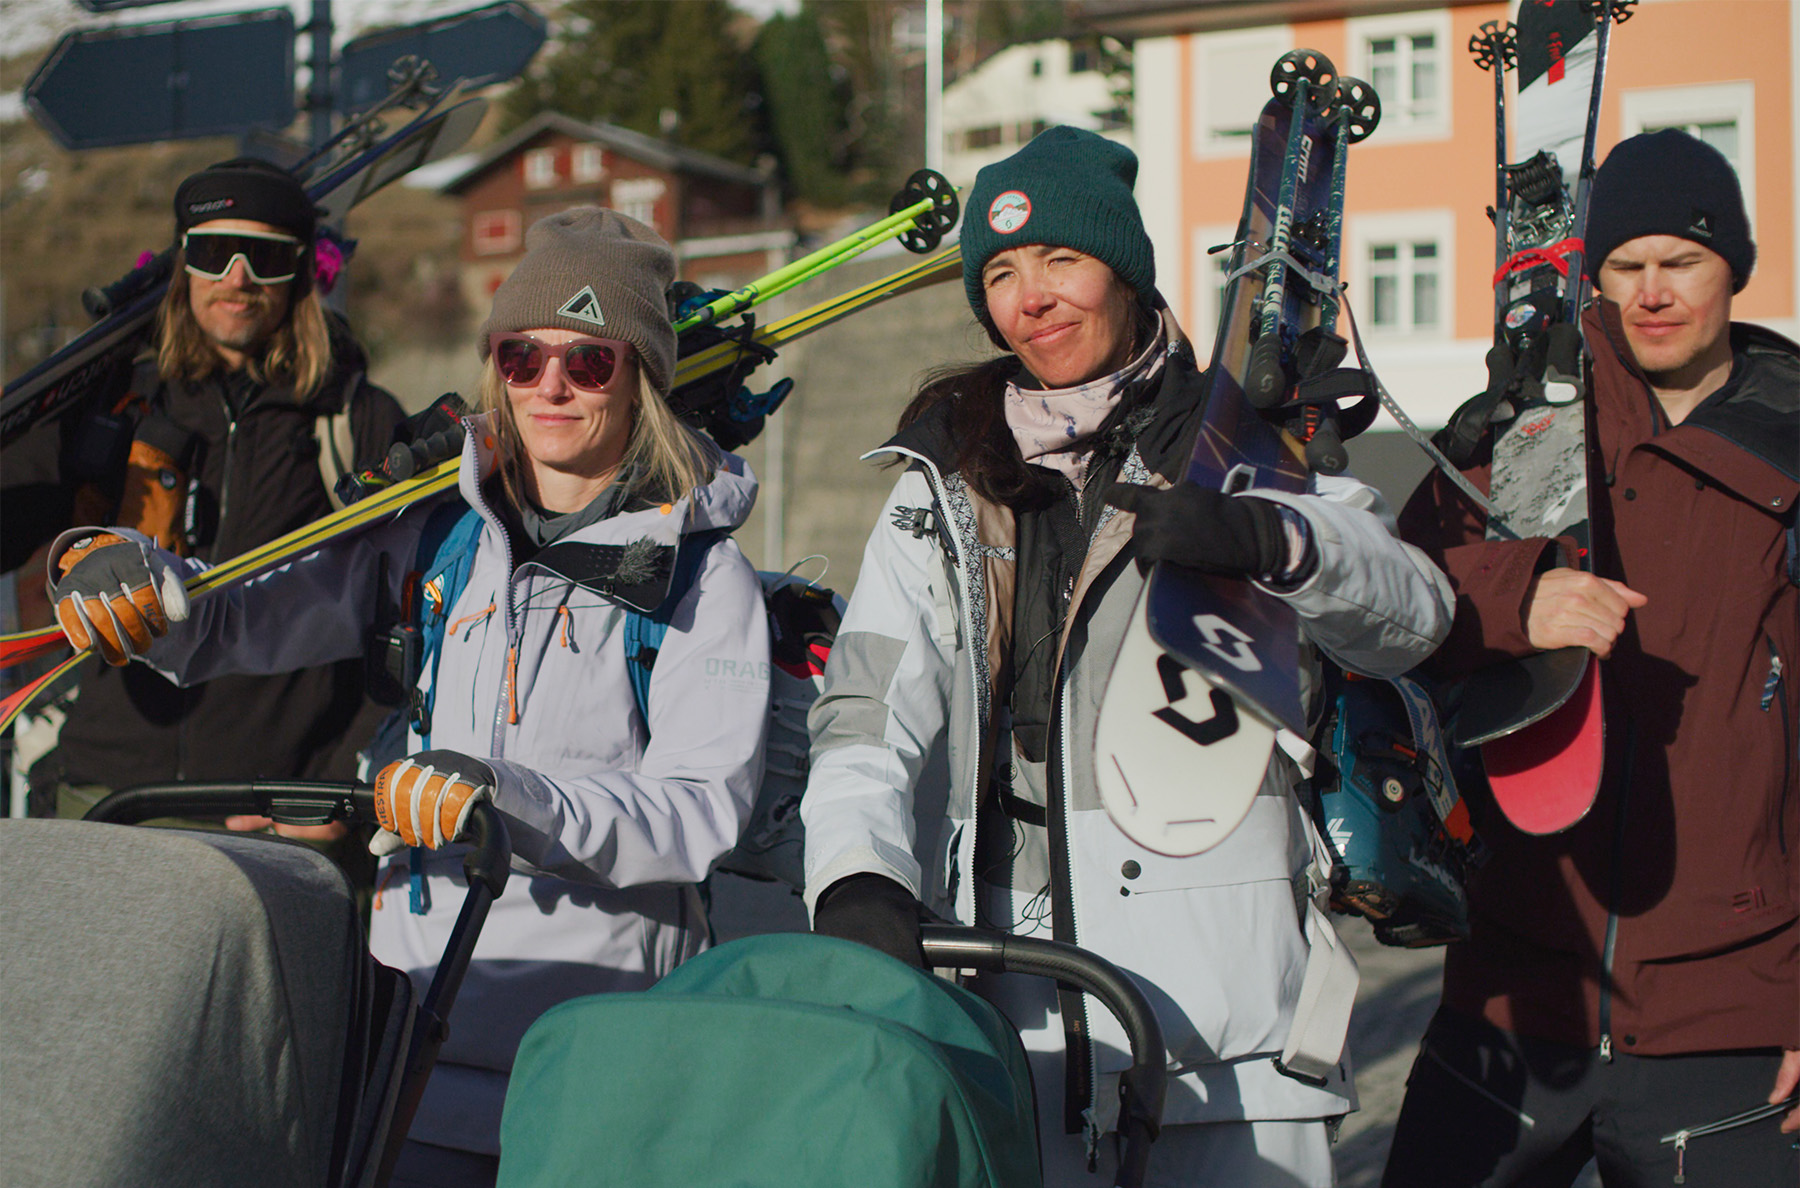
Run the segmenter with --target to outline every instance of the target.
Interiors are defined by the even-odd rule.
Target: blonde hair
[[[641,363],[636,368],[638,386],[628,441],[619,473],[633,475],[631,493],[654,503],[673,502],[707,483],[720,462],[720,452],[714,444],[677,418]],[[490,355],[483,365],[479,394],[481,411],[496,413],[502,486],[508,500],[516,510],[523,507],[522,467],[526,457],[505,383]]]
[[[296,403],[304,403],[319,390],[331,368],[332,352],[325,312],[316,290],[311,287],[301,296],[293,296],[291,281],[288,311],[259,352],[247,353],[245,371],[260,384],[284,378],[292,383]],[[225,361],[195,319],[190,302],[190,280],[185,268],[185,255],[177,252],[173,275],[156,317],[156,353],[159,375],[165,380],[198,381],[226,368]],[[310,252],[301,265],[310,268]]]

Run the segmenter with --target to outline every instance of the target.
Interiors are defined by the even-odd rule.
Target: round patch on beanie
[[[1030,200],[1026,194],[1017,190],[1009,190],[996,196],[990,205],[987,218],[991,228],[999,234],[1011,234],[1024,226],[1030,218],[1032,210]]]

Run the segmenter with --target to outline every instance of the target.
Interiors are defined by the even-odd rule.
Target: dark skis
[[[112,285],[91,292],[90,308],[108,311],[100,321],[70,343],[7,384],[0,399],[0,445],[10,445],[37,423],[70,410],[116,377],[122,380],[152,321],[168,283],[173,247]],[[419,165],[455,152],[472,135],[487,107],[484,99],[456,99],[453,93],[443,97],[394,132],[383,135],[377,109],[369,112],[307,184],[308,194],[334,218]]]

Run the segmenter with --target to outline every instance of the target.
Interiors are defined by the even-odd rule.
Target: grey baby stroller
[[[0,820],[0,860],[12,875],[0,904],[5,962],[0,988],[0,1063],[6,1083],[0,1129],[7,1183],[17,1185],[256,1185],[302,1188],[365,1188],[385,1182],[444,1036],[444,1025],[488,908],[506,882],[511,850],[499,817],[480,805],[465,866],[469,889],[454,934],[421,1001],[406,976],[370,958],[351,888],[338,867],[309,847],[259,835],[119,827],[154,818],[258,813],[294,824],[373,820],[373,794],[353,785],[272,783],[163,786],[120,791],[96,806],[86,821]]]

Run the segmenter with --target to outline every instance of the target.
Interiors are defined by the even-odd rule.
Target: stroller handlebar
[[[1126,1152],[1121,1161],[1119,1184],[1141,1183],[1150,1143],[1159,1131],[1166,1090],[1165,1046],[1159,1022],[1145,993],[1119,968],[1100,956],[1063,942],[1019,937],[984,929],[928,924],[922,926],[922,946],[927,965],[1025,974],[1053,978],[1095,996],[1120,1021],[1130,1042],[1133,1064],[1121,1077],[1120,1133],[1126,1141]]]
[[[401,1078],[372,1182],[386,1184],[448,1030],[447,1022],[492,902],[503,890],[510,872],[511,846],[504,820],[490,803],[477,803],[469,820],[463,866],[468,886],[455,923],[417,1011],[418,1020],[403,1058]],[[217,817],[255,813],[290,825],[322,825],[334,822],[375,823],[374,790],[355,782],[240,781],[136,786],[110,794],[87,813],[85,820],[128,825],[169,816]]]
[[[112,793],[89,810],[83,819],[129,825],[156,818],[194,816],[219,817],[237,814],[263,815],[288,825],[322,825],[334,822],[372,823],[376,820],[372,788],[355,782],[317,782],[272,780],[182,783],[137,786]],[[477,804],[469,822],[468,850],[462,862],[468,881],[484,884],[496,899],[504,888],[510,870],[511,846],[505,827],[491,804]]]

